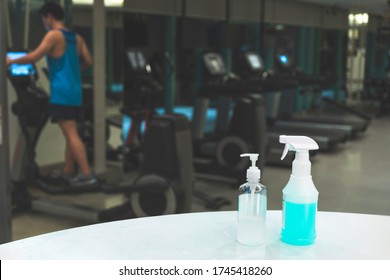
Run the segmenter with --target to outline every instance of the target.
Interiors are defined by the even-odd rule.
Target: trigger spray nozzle
[[[249,158],[251,161],[252,165],[248,168],[247,173],[247,178],[248,182],[254,183],[258,183],[260,179],[261,175],[261,171],[260,170],[256,165],[256,161],[258,160],[259,154],[251,154],[247,153],[249,154],[241,154],[241,157],[249,157]]]
[[[310,150],[315,150],[319,149],[319,147],[317,143],[312,139],[308,137],[304,136],[292,136],[280,135],[279,140],[280,143],[285,144],[285,145],[281,158],[281,160],[283,160],[289,151],[295,151],[298,156],[301,153],[308,154],[309,149]]]
[[[279,142],[285,145],[282,155],[281,159],[282,161],[290,150],[296,152],[295,159],[293,162],[292,175],[299,176],[309,176],[311,171],[311,166],[309,158],[309,150],[315,150],[319,149],[318,144],[312,139],[308,137],[304,136],[291,136],[281,135],[279,138]]]
[[[286,156],[289,151],[293,149],[292,148],[289,144],[286,143],[285,148],[284,146],[283,152],[281,158],[282,161]]]

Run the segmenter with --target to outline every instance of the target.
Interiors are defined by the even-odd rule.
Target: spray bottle
[[[239,189],[240,193],[238,201],[238,220],[237,241],[242,244],[247,245],[254,246],[263,244],[265,241],[265,228],[267,204],[266,187],[260,183],[261,171],[256,165],[259,154],[242,154],[241,157],[248,156],[252,162],[252,166],[247,171],[247,182],[240,186]]]
[[[286,144],[281,159],[283,160],[289,150],[296,151],[295,159],[292,164],[292,173],[288,182],[283,191],[283,219],[281,237],[283,242],[294,245],[308,245],[314,243],[316,236],[316,227],[315,229],[318,197],[318,192],[313,182],[311,174],[311,164],[309,158],[309,150],[315,150],[319,148],[317,143],[311,138],[303,136],[291,136],[281,135],[278,142]]]

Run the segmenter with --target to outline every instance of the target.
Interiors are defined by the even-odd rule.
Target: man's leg
[[[74,171],[74,165],[75,161],[73,157],[71,148],[68,141],[66,141],[65,159],[65,165],[64,163],[63,173],[66,175],[72,175]]]
[[[90,175],[91,173],[84,145],[78,133],[76,121],[72,120],[63,120],[58,122],[59,125],[66,139],[67,147],[66,157],[66,165],[70,163],[67,160],[69,160],[70,156],[79,164],[80,170],[83,175]],[[68,153],[69,150],[69,155]]]

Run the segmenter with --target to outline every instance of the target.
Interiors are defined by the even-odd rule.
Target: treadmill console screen
[[[142,52],[137,52],[138,62],[140,70],[141,69],[145,69],[146,65],[146,61],[144,56]]]
[[[136,53],[132,51],[130,51],[127,53],[128,59],[130,63],[133,68],[133,69],[137,69],[138,68],[138,64],[136,56]]]
[[[283,64],[287,64],[288,62],[288,57],[286,55],[282,54],[279,58],[280,60]]]
[[[226,69],[222,59],[219,54],[210,53],[205,55],[204,56],[204,61],[207,68],[212,75],[217,75],[222,74],[220,75],[226,74]]]
[[[280,53],[278,53],[277,56],[278,64],[283,67],[285,68],[289,68],[291,66],[292,62],[290,58],[286,53],[282,52]]]
[[[252,70],[257,71],[262,70],[264,69],[262,60],[258,54],[254,53],[247,53],[246,56],[247,60],[249,64],[252,69]]]
[[[131,66],[135,71],[141,71],[145,69],[146,65],[146,61],[142,53],[143,52],[131,50],[127,52],[127,56]]]
[[[36,70],[33,64],[13,64],[9,66],[9,71],[12,77],[27,77],[31,75],[35,75],[36,74]],[[12,59],[16,59],[24,56],[27,55],[27,52],[7,52],[7,56],[12,60]]]

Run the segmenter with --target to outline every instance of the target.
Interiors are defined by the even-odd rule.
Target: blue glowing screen
[[[280,61],[284,64],[286,64],[290,61],[289,60],[287,56],[283,54],[284,55],[280,55],[279,57]]]
[[[31,64],[12,64],[10,67],[10,72],[12,76],[28,76],[32,74],[35,74],[35,69],[33,65]],[[7,52],[7,55],[11,60],[19,58],[24,56],[28,53],[24,52]]]

